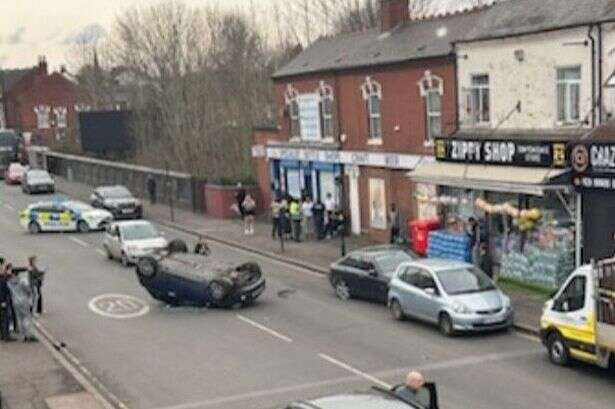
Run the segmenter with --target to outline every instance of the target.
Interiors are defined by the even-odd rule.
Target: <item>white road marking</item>
[[[150,310],[150,308],[148,304],[140,299],[132,296],[120,294],[103,294],[92,299],[88,305],[89,309],[93,312],[104,317],[123,320],[140,317],[147,314]]]
[[[107,255],[106,251],[105,251],[102,249],[98,248],[97,250],[96,248],[96,252],[101,255],[106,257]]]
[[[353,367],[326,354],[320,353],[319,356],[324,360],[345,370],[363,378],[373,383],[381,386],[384,388],[389,389],[393,386],[371,375],[361,371]]]
[[[242,315],[238,314],[237,318],[242,321],[281,340],[288,343],[292,343],[293,341],[292,339],[276,331],[265,326],[246,317]]]
[[[89,248],[90,246],[89,244],[75,237],[71,237],[73,236],[69,237],[68,238],[68,239],[81,246],[85,248]]]

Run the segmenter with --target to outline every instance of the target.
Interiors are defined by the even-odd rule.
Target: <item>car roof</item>
[[[358,249],[351,252],[352,255],[363,255],[372,257],[388,253],[401,251],[408,252],[408,250],[404,248],[398,246],[392,245],[373,245],[375,246],[370,246]]]
[[[127,221],[122,221],[114,222],[113,224],[114,226],[123,227],[129,227],[143,225],[149,225],[153,226],[154,225],[150,222],[146,220],[129,220]]]
[[[49,174],[46,170],[40,169],[29,169],[27,173],[30,174],[44,174],[49,175]]]
[[[338,395],[317,399],[309,402],[309,404],[320,409],[407,409],[412,408],[413,407],[409,404],[388,396],[374,393],[354,393],[356,394]]]
[[[96,191],[101,192],[106,192],[119,189],[125,190],[129,192],[131,191],[125,186],[121,185],[109,185],[107,186],[100,186],[95,189]]]
[[[473,265],[469,263],[464,262],[455,260],[442,259],[432,258],[419,259],[421,260],[412,261],[411,264],[420,266],[436,271],[449,270],[455,268],[468,267],[472,267]]]

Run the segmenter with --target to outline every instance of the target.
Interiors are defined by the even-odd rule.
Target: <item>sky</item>
[[[70,66],[71,46],[78,39],[84,36],[90,37],[106,33],[110,30],[115,17],[129,7],[154,4],[161,0],[0,0],[0,68],[18,68],[36,65],[39,55],[46,55],[50,69],[57,69],[62,65]],[[183,0],[187,4],[197,6],[218,5],[224,8],[233,8],[249,4],[250,0]],[[274,0],[251,0],[262,5]]]

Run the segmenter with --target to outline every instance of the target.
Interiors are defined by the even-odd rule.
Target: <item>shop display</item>
[[[464,233],[455,233],[443,230],[429,232],[428,247],[427,254],[429,258],[440,258],[468,262],[472,262],[472,247],[469,236]]]

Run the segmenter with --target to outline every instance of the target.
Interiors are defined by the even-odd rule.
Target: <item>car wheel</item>
[[[82,220],[80,221],[79,221],[77,225],[77,229],[79,233],[85,233],[89,232],[90,229],[88,223]]]
[[[217,302],[221,302],[225,299],[232,288],[233,284],[230,280],[217,278],[211,281],[209,285],[209,293],[213,301]]]
[[[158,264],[155,258],[150,256],[145,256],[147,257],[140,258],[137,263],[137,267],[136,269],[138,274],[140,278],[148,280],[152,279],[157,275],[158,271]]]
[[[342,279],[337,279],[334,286],[336,295],[339,299],[345,301],[350,299],[351,297],[350,290],[348,286],[344,280]]]
[[[563,339],[558,333],[553,333],[548,336],[547,341],[548,350],[550,359],[554,364],[562,366],[566,366],[569,362],[569,351]]]
[[[451,317],[446,313],[442,313],[439,318],[438,323],[439,329],[442,334],[448,337],[452,337],[455,333]]]
[[[32,234],[37,234],[41,232],[41,230],[40,225],[36,222],[32,221],[34,222],[30,222],[28,226],[28,231]]]
[[[129,267],[130,263],[128,258],[126,254],[123,252],[122,251],[121,258],[121,263],[123,267]]]
[[[395,299],[393,299],[390,303],[390,311],[392,316],[394,320],[398,321],[402,321],[405,319],[405,315],[401,306],[399,302]]]

